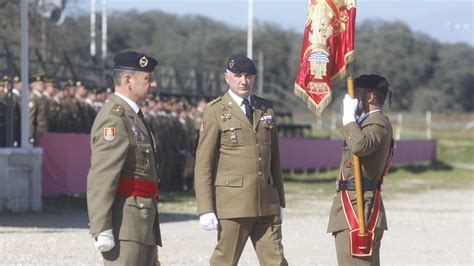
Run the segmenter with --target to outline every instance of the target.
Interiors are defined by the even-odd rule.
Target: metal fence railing
[[[393,128],[394,138],[398,140],[403,139],[432,139],[436,133],[443,132],[453,132],[457,134],[474,134],[474,113],[452,114],[441,114],[428,112],[424,113],[408,112],[395,112],[387,112]],[[335,139],[342,138],[338,128],[342,127],[341,114],[338,112],[326,112],[319,118],[308,111],[307,113],[294,113],[294,120],[297,124],[307,123],[311,125],[311,129],[305,131],[305,136],[310,137],[314,137]]]

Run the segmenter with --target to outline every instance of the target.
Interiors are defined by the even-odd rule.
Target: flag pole
[[[363,236],[367,235],[365,223],[364,212],[364,207],[361,180],[360,161],[358,156],[353,154],[352,157],[355,181],[356,202],[357,208],[357,213],[359,229],[359,236]],[[353,99],[355,97],[354,92],[354,84],[352,76],[352,66],[348,66],[347,88],[349,96]]]

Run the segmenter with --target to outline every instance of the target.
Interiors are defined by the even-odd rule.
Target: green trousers
[[[282,222],[279,216],[264,216],[260,217],[239,218],[231,219],[220,219],[218,229],[218,242],[211,259],[210,264],[214,266],[224,266],[237,265],[246,243],[249,237],[250,237],[258,258],[260,265],[288,265],[283,253],[282,236],[281,226]]]

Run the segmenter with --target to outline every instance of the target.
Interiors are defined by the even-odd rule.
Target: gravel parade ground
[[[471,188],[467,187],[463,189],[435,189],[403,193],[391,193],[384,198],[390,229],[384,235],[381,250],[381,265],[473,265],[474,194]],[[36,214],[0,214],[0,265],[101,265],[101,257],[94,247],[87,228],[87,214],[83,209],[48,211]],[[290,265],[337,265],[332,235],[325,233],[331,201],[330,196],[314,193],[314,195],[302,196],[287,207],[283,227],[283,242],[287,259]],[[191,206],[190,210],[180,213],[161,213],[161,225],[164,247],[160,249],[159,254],[162,265],[207,265],[216,241],[216,232],[202,231]],[[249,240],[239,265],[258,265],[258,261]]]

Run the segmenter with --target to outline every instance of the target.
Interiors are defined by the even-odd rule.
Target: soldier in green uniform
[[[50,132],[65,132],[65,119],[63,103],[64,95],[64,88],[55,84],[55,93],[52,99],[52,101],[49,107],[49,108],[53,114],[52,115],[54,121],[53,121],[51,126],[50,127]]]
[[[35,146],[42,134],[46,133],[48,130],[48,113],[46,109],[46,100],[43,94],[45,87],[44,80],[44,76],[40,75],[35,75],[30,84],[31,92],[29,95],[28,103],[29,111],[29,141],[31,145]]]
[[[252,60],[243,55],[237,54],[230,57],[224,77],[230,89],[226,94],[211,101],[206,109],[201,123],[199,140],[196,154],[195,177],[195,187],[197,202],[197,208],[201,226],[205,230],[218,230],[218,242],[210,261],[211,265],[237,265],[242,252],[249,236],[251,240],[261,265],[288,265],[283,253],[281,226],[285,201],[280,161],[278,137],[272,104],[266,100],[251,94],[257,72],[256,68]]]
[[[74,102],[76,106],[77,113],[80,123],[77,123],[76,133],[86,133],[90,132],[93,123],[86,100],[89,92],[83,82],[78,81],[76,84],[76,91],[75,95]]]
[[[382,182],[390,164],[393,146],[392,129],[389,118],[381,111],[388,93],[390,96],[389,84],[385,78],[377,75],[370,75],[363,75],[355,79],[355,99],[351,99],[347,94],[343,101],[343,126],[341,131],[345,141],[341,160],[339,176],[337,180],[337,192],[334,197],[329,219],[328,232],[335,236],[338,265],[380,265],[379,253],[380,245],[384,230],[388,230],[383,203],[380,194]],[[355,196],[354,173],[354,166],[352,160],[352,154],[357,155],[360,159],[365,219],[368,231],[372,232],[374,236],[371,253],[361,256],[351,251],[351,243],[355,242],[351,239],[350,231],[357,230],[357,218],[353,213],[357,213]]]
[[[43,92],[43,101],[44,107],[48,115],[47,132],[52,132],[56,131],[58,119],[58,112],[56,112],[54,96],[57,94],[57,88],[54,80],[52,79],[46,79],[45,82],[45,88]]]
[[[139,108],[139,104],[144,100],[150,92],[151,84],[154,79],[153,72],[157,63],[155,59],[144,54],[130,51],[117,54],[114,59],[114,68],[113,73],[115,88],[115,93],[99,112],[94,122],[91,132],[91,166],[87,180],[87,194],[88,214],[90,222],[90,232],[95,241],[96,248],[102,252],[105,265],[159,265],[157,254],[157,245],[161,245],[161,238],[157,206],[158,180],[154,138],[144,120],[143,114]]]
[[[64,90],[64,98],[62,102],[64,121],[64,132],[76,132],[77,128],[77,125],[80,125],[80,120],[78,114],[77,106],[75,103],[75,92],[76,88],[74,80],[68,80],[65,85]]]
[[[160,166],[159,170],[160,182],[160,187],[164,188],[162,187],[165,182],[169,189],[169,175],[168,171],[169,167],[170,156],[168,156],[169,152],[169,137],[172,133],[169,127],[169,119],[164,107],[162,99],[158,100],[154,108],[154,113],[156,114],[153,119],[153,124],[154,128],[155,138],[159,144],[158,148],[159,150],[159,158]]]
[[[185,105],[183,111],[180,115],[180,120],[184,121],[183,126],[185,134],[185,139],[183,147],[185,151],[183,162],[182,171],[183,188],[186,190],[192,190],[194,186],[193,178],[194,176],[195,154],[195,150],[198,132],[195,127],[194,121],[191,117],[191,108]]]
[[[13,93],[12,98],[13,96],[13,147],[20,147],[21,145],[21,82],[19,76],[15,76],[14,79],[14,84],[12,92]]]

